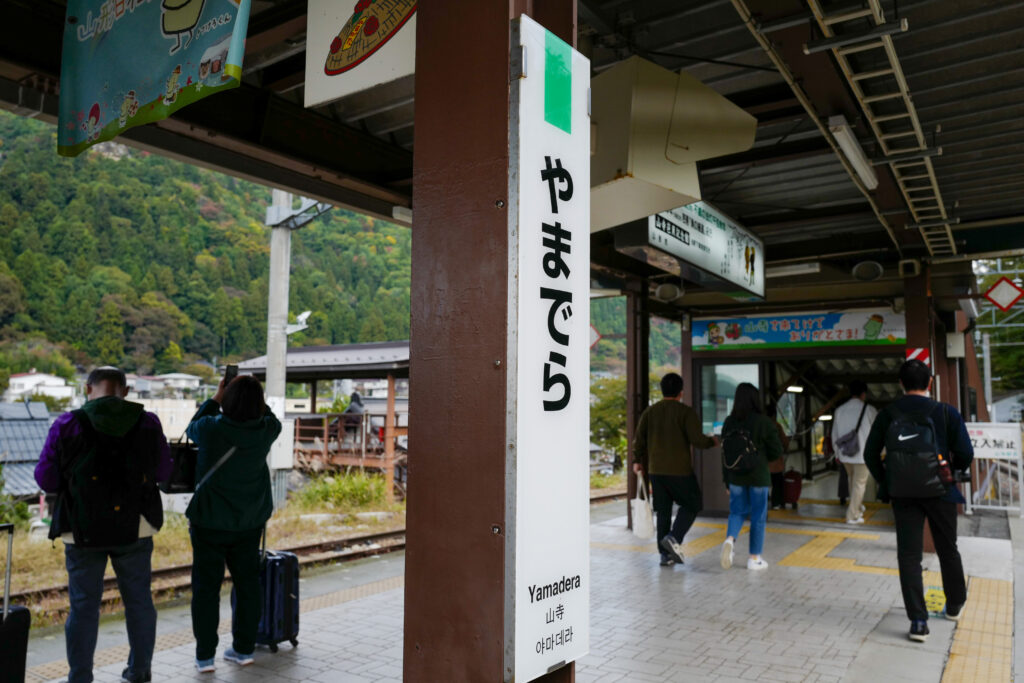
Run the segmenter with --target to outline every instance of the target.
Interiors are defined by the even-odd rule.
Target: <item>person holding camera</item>
[[[929,634],[921,568],[924,520],[928,520],[939,560],[946,599],[945,618],[958,621],[967,598],[965,577],[957,543],[957,504],[966,502],[956,486],[956,481],[969,480],[965,474],[973,458],[973,449],[963,418],[954,406],[932,400],[929,395],[933,379],[927,365],[917,360],[908,360],[899,368],[899,382],[905,394],[881,411],[873,424],[864,449],[864,463],[879,485],[879,499],[890,498],[896,525],[898,566],[904,605],[911,624],[908,636],[913,641],[924,642]]]
[[[220,613],[220,593],[226,567],[230,571],[236,594],[232,627],[233,643],[223,654],[223,658],[244,666],[252,663],[261,608],[261,591],[259,578],[260,542],[265,525],[274,510],[267,456],[271,446],[281,431],[281,423],[265,405],[261,383],[252,376],[226,377],[221,382],[214,397],[203,404],[187,428],[187,434],[198,446],[196,477],[199,483],[186,511],[194,555],[192,573],[192,622],[196,645],[196,669],[202,673],[214,671]]]

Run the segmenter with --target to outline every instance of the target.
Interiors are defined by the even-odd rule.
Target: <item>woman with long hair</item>
[[[259,580],[259,546],[265,525],[274,510],[269,471],[266,459],[272,444],[281,430],[281,424],[265,404],[262,386],[254,377],[241,375],[227,384],[222,380],[214,397],[204,402],[188,427],[187,434],[199,446],[195,478],[200,483],[187,509],[193,553],[192,586],[192,621],[196,644],[196,669],[202,673],[214,671],[220,612],[220,593],[226,567],[230,572],[236,595],[233,611],[232,646],[225,650],[223,657],[242,666],[252,663],[261,608],[261,592]]]
[[[736,390],[732,411],[723,424],[722,435],[723,479],[729,490],[730,504],[727,533],[721,554],[721,564],[724,569],[730,568],[733,563],[735,541],[746,517],[750,519],[748,570],[763,570],[769,566],[762,556],[767,515],[768,497],[771,485],[768,463],[782,457],[782,446],[777,429],[772,420],[763,414],[759,390],[750,383],[741,383]]]

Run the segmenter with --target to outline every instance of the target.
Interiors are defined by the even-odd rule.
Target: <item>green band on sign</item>
[[[545,42],[545,72],[544,115],[545,121],[570,134],[572,113],[571,108],[572,84],[572,51],[569,45],[548,31]]]

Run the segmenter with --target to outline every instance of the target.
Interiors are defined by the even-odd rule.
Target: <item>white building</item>
[[[72,399],[75,394],[75,387],[69,385],[65,379],[55,375],[37,372],[33,370],[27,373],[19,373],[10,375],[9,386],[3,395],[4,402],[18,402],[35,395],[43,395],[58,399]]]
[[[162,382],[164,389],[176,392],[190,392],[197,391],[200,387],[202,380],[199,376],[192,375],[184,373],[171,373],[159,375],[150,379]]]

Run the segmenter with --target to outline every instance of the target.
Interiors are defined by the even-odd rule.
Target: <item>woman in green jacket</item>
[[[782,457],[782,445],[774,422],[763,414],[758,389],[749,383],[741,383],[736,390],[732,411],[723,424],[723,479],[729,490],[730,502],[727,536],[722,548],[721,565],[726,569],[732,567],[735,541],[746,517],[750,518],[748,570],[763,570],[769,565],[761,556],[764,543],[768,500],[771,484],[770,474],[767,463]],[[753,468],[741,472],[730,470],[726,467],[730,449],[742,448],[744,444],[752,444],[756,449],[757,454]]]
[[[226,386],[222,379],[216,395],[202,405],[187,429],[187,434],[198,446],[196,480],[200,483],[187,509],[193,553],[192,584],[192,622],[196,642],[196,666],[199,672],[214,672],[220,611],[220,593],[225,567],[230,571],[236,595],[233,611],[232,646],[224,651],[224,658],[243,666],[252,664],[261,606],[261,592],[259,580],[259,549],[262,532],[273,510],[269,470],[266,459],[272,444],[281,431],[281,423],[266,407],[260,382],[251,376],[238,376]],[[213,474],[204,482],[203,477],[215,467]],[[229,452],[228,458],[215,466]]]

